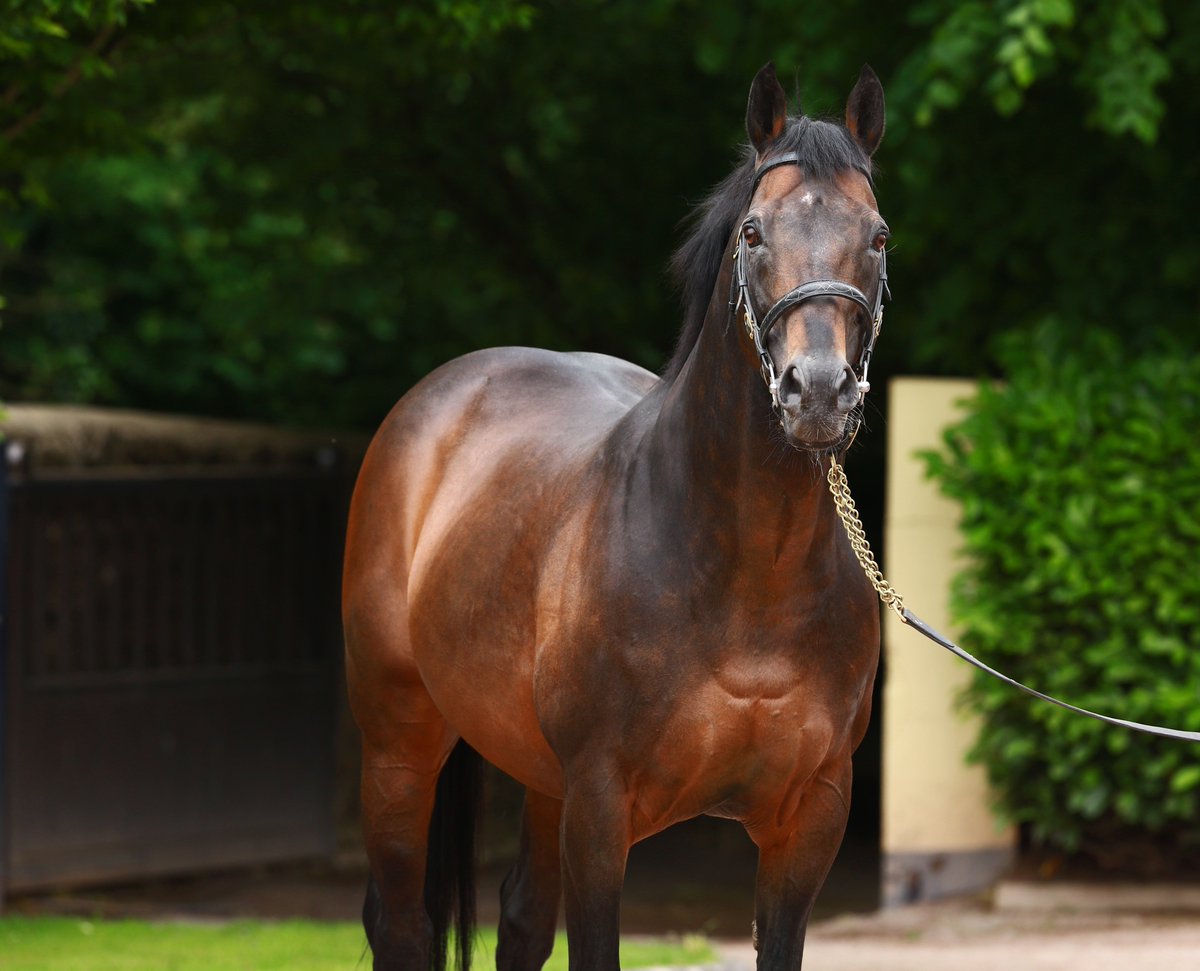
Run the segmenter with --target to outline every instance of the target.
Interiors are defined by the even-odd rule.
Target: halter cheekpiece
[[[880,249],[880,277],[873,305],[858,287],[842,281],[822,280],[805,282],[785,294],[770,307],[760,325],[751,302],[748,281],[747,260],[744,254],[744,239],[739,235],[733,256],[735,270],[731,286],[729,305],[734,317],[741,308],[746,332],[754,342],[759,359],[761,372],[776,410],[780,409],[779,380],[766,345],[770,329],[789,310],[810,299],[829,296],[853,300],[867,312],[872,322],[870,335],[865,343],[860,359],[854,370],[861,399],[870,389],[868,370],[873,348],[882,326],[884,299],[891,300],[886,267],[886,249]],[[752,199],[763,177],[772,169],[785,165],[802,165],[801,159],[797,153],[788,153],[769,160],[756,169],[750,195]]]

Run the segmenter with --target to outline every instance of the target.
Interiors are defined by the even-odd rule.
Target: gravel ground
[[[804,965],[806,971],[1063,971],[1200,971],[1200,915],[1136,914],[994,911],[974,902],[954,902],[903,908],[870,915],[842,917],[812,925],[809,932]],[[754,967],[754,952],[749,942],[723,942],[720,947],[727,971],[743,971]]]

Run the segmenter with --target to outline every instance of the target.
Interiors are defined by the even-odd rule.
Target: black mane
[[[747,210],[755,164],[755,151],[747,144],[742,151],[742,161],[712,192],[693,214],[694,229],[672,257],[670,269],[683,301],[684,321],[673,353],[663,371],[663,378],[670,381],[678,374],[697,340],[721,269],[730,235]],[[840,170],[855,169],[871,179],[871,160],[842,125],[801,116],[789,118],[784,131],[771,149],[771,155],[793,152],[798,154],[806,177],[821,180],[828,179]]]

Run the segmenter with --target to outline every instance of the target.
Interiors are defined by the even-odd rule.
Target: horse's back
[[[362,539],[357,528],[369,520],[371,535],[378,536],[386,521],[389,548],[397,552],[396,541],[410,559],[428,518],[447,497],[440,488],[453,478],[457,498],[486,486],[502,468],[511,476],[518,469],[531,473],[533,478],[551,478],[597,446],[619,420],[659,382],[656,376],[638,366],[602,354],[557,352],[508,346],[480,351],[452,360],[429,374],[403,396],[384,421],[370,445],[356,484],[348,541],[352,553]]]
[[[519,346],[480,351],[452,360],[426,376],[398,402],[376,433],[360,473],[355,495],[385,503],[375,511],[401,521],[408,559],[440,506],[467,500],[468,494],[495,486],[495,475],[528,478],[528,488],[563,474],[566,469],[595,450],[617,422],[659,382],[656,376],[637,366],[603,354],[561,353]],[[453,495],[442,491],[447,482],[453,482]]]

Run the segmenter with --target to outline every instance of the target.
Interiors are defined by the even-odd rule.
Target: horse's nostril
[[[855,407],[866,392],[850,364],[843,364],[838,376],[836,390],[837,404],[840,410],[847,412]]]
[[[803,399],[804,384],[802,372],[797,365],[793,364],[787,367],[779,381],[779,394],[781,402],[793,407],[798,407]]]
[[[819,359],[805,359],[787,366],[779,380],[779,398],[781,403],[792,409],[815,410],[846,414],[858,404],[864,392],[852,367],[843,360],[827,357]]]

